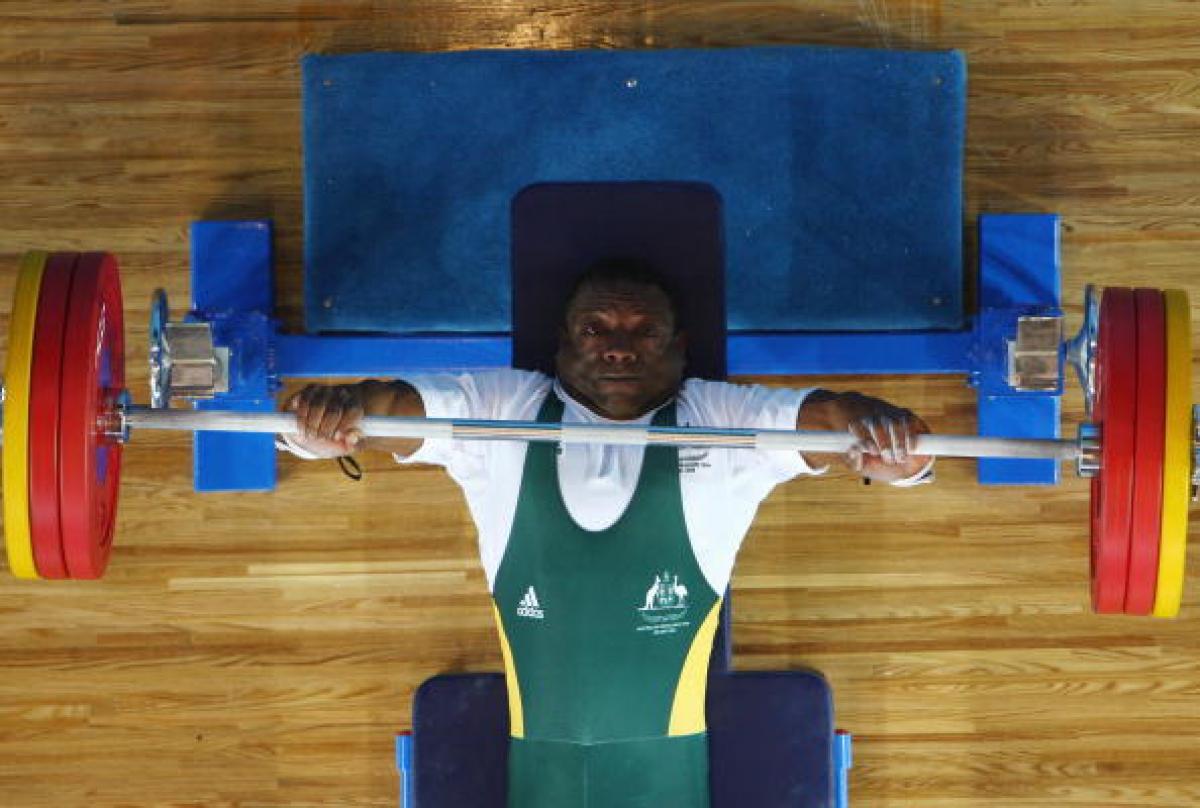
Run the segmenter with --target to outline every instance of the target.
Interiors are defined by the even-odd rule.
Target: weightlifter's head
[[[629,420],[648,412],[673,396],[682,382],[686,341],[672,289],[645,263],[634,259],[607,259],[594,264],[579,278],[565,305],[556,360],[557,374],[566,391],[595,413],[614,420]]]

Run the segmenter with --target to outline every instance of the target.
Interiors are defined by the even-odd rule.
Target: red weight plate
[[[1109,288],[1104,290],[1101,302],[1100,325],[1096,360],[1098,380],[1094,415],[1101,434],[1101,471],[1092,481],[1092,596],[1094,610],[1099,613],[1120,613],[1124,611],[1129,559],[1134,466],[1137,360],[1137,330],[1134,292],[1129,289]]]
[[[1156,289],[1136,289],[1135,294],[1137,325],[1137,376],[1134,478],[1130,551],[1125,610],[1129,614],[1148,615],[1153,611],[1156,598],[1163,495],[1163,479],[1165,436],[1166,346],[1165,304],[1162,292]]]
[[[60,504],[63,550],[71,578],[98,578],[104,573],[111,550],[119,489],[121,444],[107,437],[104,423],[124,387],[123,316],[118,266],[113,255],[90,252],[79,257],[70,293],[64,343],[59,442],[60,450]]]
[[[70,287],[78,256],[75,252],[51,254],[46,262],[37,310],[31,372],[29,423],[29,500],[31,543],[38,575],[46,579],[61,579],[69,577],[62,549],[59,492],[59,422],[64,330]]]

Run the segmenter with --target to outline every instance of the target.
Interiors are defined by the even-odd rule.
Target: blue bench
[[[711,755],[710,788],[713,808],[841,808],[846,807],[850,738],[834,731],[832,693],[827,680],[814,670],[779,672],[722,672],[710,676],[707,709]],[[425,682],[414,696],[413,735],[397,737],[397,763],[406,796],[401,801],[402,808],[505,808],[508,716],[506,688],[502,674],[439,675]]]
[[[638,252],[686,281],[692,343],[708,349],[688,359],[695,375],[930,373],[965,375],[978,392],[980,433],[1057,437],[1061,389],[1027,392],[1009,386],[1006,349],[1021,315],[1059,313],[1058,221],[1053,215],[986,216],[980,219],[976,311],[967,313],[961,245],[961,167],[966,75],[961,54],[817,48],[758,48],[711,51],[395,54],[308,57],[304,61],[306,333],[281,334],[274,313],[270,222],[201,222],[192,227],[192,319],[213,323],[214,343],[230,350],[230,391],[196,406],[271,409],[282,377],[391,375],[428,370],[547,366],[552,319],[572,269],[608,251]],[[849,739],[834,733],[829,685],[815,672],[729,672],[729,620],[725,613],[709,676],[714,805],[844,806]],[[499,674],[436,677],[420,689],[414,705],[415,739],[400,738],[398,760],[420,808],[487,804],[502,792],[507,710]],[[274,449],[261,436],[197,434],[197,490],[270,490],[275,484]],[[987,461],[979,462],[982,483],[1057,483],[1053,461]],[[480,788],[469,801],[450,788]]]

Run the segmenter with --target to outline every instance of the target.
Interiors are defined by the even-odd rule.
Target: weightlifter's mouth
[[[642,374],[602,374],[596,378],[599,382],[609,384],[635,384],[640,383],[643,379]]]

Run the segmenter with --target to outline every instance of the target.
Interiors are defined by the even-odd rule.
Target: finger
[[[904,425],[903,421],[899,421],[895,418],[887,418],[887,426],[894,462],[899,465],[905,463],[908,457],[907,448],[907,431]]]
[[[871,417],[868,422],[872,438],[877,448],[877,453],[885,463],[892,463],[892,456],[890,437],[887,429],[880,418]]]
[[[353,430],[357,430],[363,415],[363,408],[358,404],[353,402],[341,407],[339,420],[335,426],[332,437],[335,440],[345,444],[348,434]]]
[[[352,452],[358,447],[364,436],[362,430],[356,427],[353,427],[346,431],[344,443],[347,451]]]
[[[922,434],[929,434],[930,430],[923,420],[909,411],[906,416],[904,424],[906,445],[907,452],[910,457],[916,456],[917,450],[917,446],[919,439]]]
[[[300,393],[296,392],[287,399],[283,405],[283,409],[286,411],[296,411],[300,400]]]
[[[862,473],[864,466],[864,453],[859,447],[852,447],[847,454],[847,462],[851,469],[856,473]]]
[[[923,460],[928,458],[924,455],[919,455],[917,445],[921,435],[926,435],[931,434],[932,430],[924,420],[914,414],[910,413],[908,419],[907,425],[910,444],[910,458],[917,457]]]
[[[878,449],[870,432],[869,426],[866,419],[851,421],[848,426],[848,430],[857,440],[856,446],[863,452],[867,454],[878,454]]]
[[[313,393],[313,386],[309,385],[299,392],[296,396],[296,405],[297,433],[302,437],[307,436],[307,422],[310,408],[310,404]]]
[[[325,440],[339,441],[341,437],[337,434],[344,412],[344,394],[337,388],[330,390],[323,414],[318,427],[318,435]]]
[[[353,402],[344,408],[342,417],[337,427],[337,431],[344,437],[351,431],[362,431],[358,428],[364,415],[364,410],[361,404],[357,402]]]
[[[325,388],[318,387],[310,394],[308,408],[304,423],[306,437],[319,438],[321,426],[328,403],[329,391]]]

